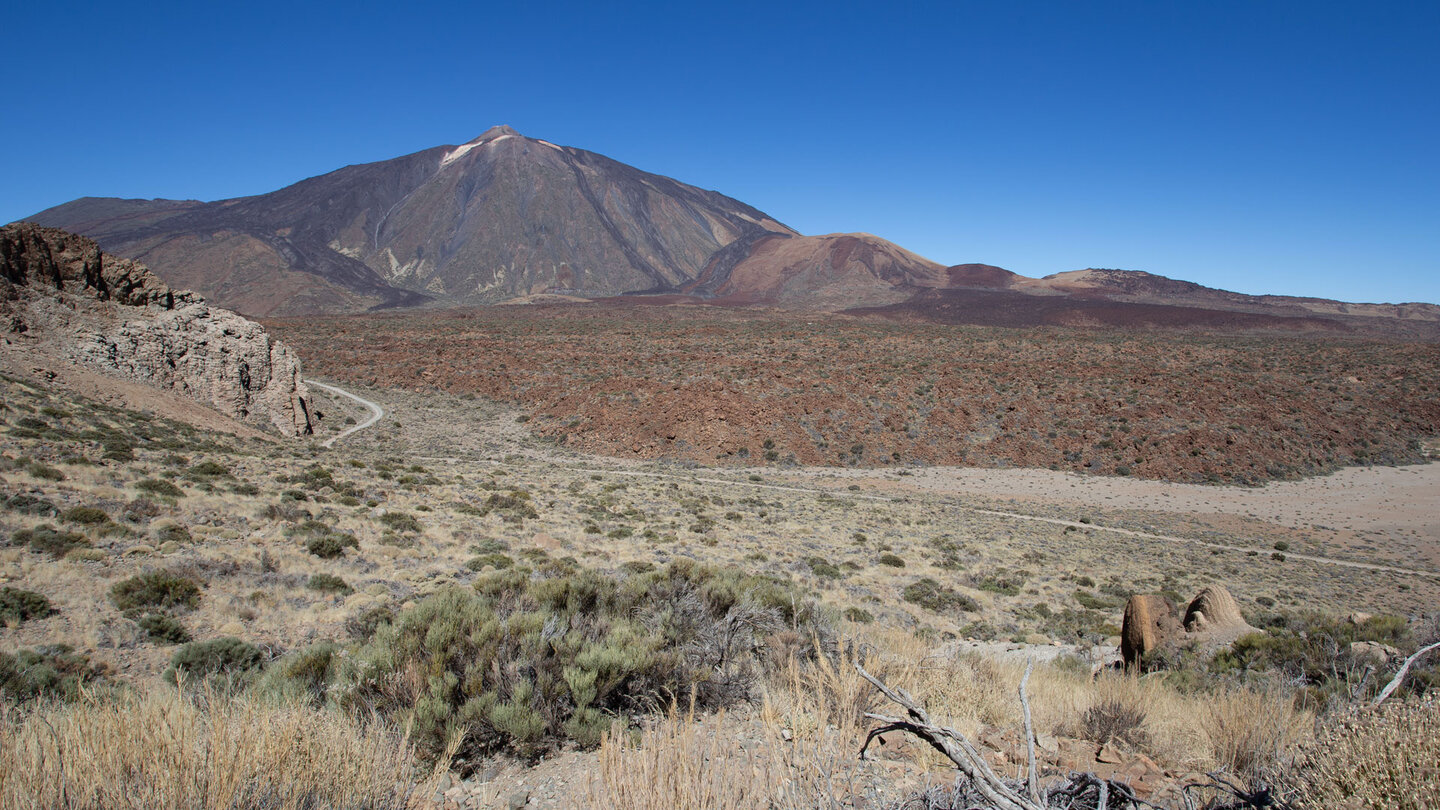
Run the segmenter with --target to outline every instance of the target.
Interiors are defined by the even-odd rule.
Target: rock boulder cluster
[[[1171,601],[1163,596],[1151,594],[1139,594],[1129,597],[1124,612],[1121,641],[1121,651],[1126,666],[1137,666],[1149,654],[1162,649],[1196,648],[1212,650],[1232,643],[1241,636],[1256,631],[1243,618],[1237,602],[1224,586],[1213,585],[1202,589],[1188,605],[1182,615]]]
[[[102,253],[93,240],[57,229],[19,223],[0,228],[0,316],[10,345],[60,357],[107,374],[175,392],[241,421],[268,426],[288,437],[312,433],[312,420],[298,357],[257,324],[227,310],[210,306],[195,293],[173,290],[140,263]]]

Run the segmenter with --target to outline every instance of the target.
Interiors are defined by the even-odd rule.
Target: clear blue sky
[[[0,222],[86,195],[212,199],[266,192],[334,168],[464,141],[498,123],[737,197],[806,233],[869,231],[943,263],[988,262],[1031,276],[1092,266],[1143,270],[1243,292],[1302,294],[1363,301],[1440,301],[1440,2],[1331,2],[1325,0],[1218,2],[1017,2],[445,3],[80,3],[52,0],[10,6],[0,64],[6,91],[0,114]]]

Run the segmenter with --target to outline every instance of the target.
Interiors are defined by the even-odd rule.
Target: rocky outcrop
[[[1235,599],[1223,585],[1212,585],[1203,589],[1189,602],[1182,620],[1173,604],[1161,595],[1132,595],[1126,604],[1122,630],[1122,655],[1127,666],[1138,666],[1150,652],[1165,648],[1188,648],[1208,653],[1233,642],[1241,636],[1256,631],[1245,620]]]
[[[311,433],[308,393],[302,379],[298,357],[259,325],[225,309],[210,306],[193,292],[172,290],[140,263],[103,254],[92,240],[65,231],[21,223],[0,228],[0,306],[14,340],[26,342],[31,348],[116,376],[176,392],[242,421],[267,425],[289,437]]]
[[[1223,586],[1207,586],[1189,603],[1183,623],[1186,633],[1198,633],[1237,629],[1251,630],[1250,626],[1246,623],[1234,598]]]
[[[1130,597],[1125,606],[1121,638],[1122,655],[1127,666],[1132,666],[1141,661],[1144,656],[1166,645],[1183,633],[1183,628],[1176,615],[1176,608],[1165,596],[1136,594]]]

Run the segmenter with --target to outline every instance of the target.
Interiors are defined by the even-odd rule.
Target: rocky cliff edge
[[[20,223],[0,227],[0,327],[9,346],[56,357],[115,376],[175,392],[241,421],[268,426],[288,437],[312,433],[308,391],[302,379],[298,356],[255,323],[231,311],[211,306],[194,293],[172,289],[140,263],[102,253],[94,240],[58,229]]]

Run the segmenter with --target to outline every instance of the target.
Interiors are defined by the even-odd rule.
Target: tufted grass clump
[[[66,510],[61,515],[61,519],[67,522],[88,526],[98,526],[111,522],[109,514],[105,511],[97,507],[85,506],[77,506]]]
[[[791,626],[811,641],[797,645],[801,655],[815,655],[830,627],[788,581],[704,567],[684,559],[648,573],[619,572],[615,577],[584,568],[570,559],[538,561],[535,571],[518,566],[482,575],[473,589],[454,587],[438,592],[378,628],[374,638],[351,658],[334,690],[343,705],[372,708],[402,724],[412,724],[418,746],[433,758],[456,730],[467,729],[462,758],[473,761],[506,749],[523,756],[538,756],[565,740],[594,747],[617,717],[650,711],[671,701],[694,699],[698,708],[716,708],[750,698],[764,666],[757,651],[763,638]]]

